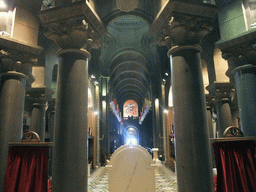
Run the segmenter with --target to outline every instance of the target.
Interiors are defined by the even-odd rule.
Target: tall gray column
[[[155,133],[155,142],[154,140],[155,145],[154,148],[158,148],[159,150],[158,154],[161,155],[163,154],[163,133],[162,120],[160,114],[160,105],[161,101],[160,98],[155,98],[154,103],[154,117]]]
[[[49,142],[54,142],[53,139],[54,127],[55,111],[55,99],[50,99],[52,100],[48,101],[48,107],[46,113],[46,118],[48,118],[48,126]],[[49,154],[48,169],[48,175],[51,176],[52,176],[52,157],[53,149],[51,146]]]
[[[218,130],[218,134],[220,138],[224,137],[223,133],[228,127],[233,125],[231,111],[230,105],[228,99],[223,99],[221,100],[217,100],[216,103],[217,112]]]
[[[90,53],[85,50],[71,49],[58,51],[58,56],[60,57],[58,87],[57,89],[55,127],[54,143],[53,160],[53,192],[82,191],[87,192],[87,122],[88,89],[88,60],[90,57]]]
[[[53,192],[66,192],[73,191],[86,192],[87,190],[87,132],[88,123],[87,118],[88,94],[88,61],[91,56],[89,52],[92,48],[97,49],[101,46],[101,37],[105,35],[106,30],[98,16],[86,2],[81,1],[71,7],[60,7],[57,9],[48,10],[51,12],[42,11],[39,15],[45,27],[45,35],[50,39],[57,43],[61,49],[57,54],[60,58],[59,62],[57,95],[56,99],[54,143],[53,152]],[[75,9],[77,12],[71,11]]]
[[[256,83],[256,66],[252,65],[246,65],[238,67],[233,71],[233,72],[235,80],[238,103],[240,115],[241,128],[245,136],[256,136]]]
[[[55,99],[53,99],[49,101],[48,104],[49,106],[47,110],[48,110],[48,129],[50,142],[53,142],[54,129],[55,113]]]
[[[45,126],[46,106],[46,102],[51,99],[51,95],[52,96],[54,92],[51,90],[45,87],[34,87],[32,83],[32,85],[33,87],[26,92],[28,93],[27,95],[33,98],[33,103],[32,118],[31,122],[30,131],[32,131],[36,132],[39,136],[41,141],[44,142],[45,140]]]
[[[200,53],[201,48],[198,46],[178,46],[169,50],[168,55],[170,56],[173,93],[173,102],[175,135],[176,147],[176,158],[177,174],[178,190],[182,192],[188,192],[186,191],[197,192],[197,191],[204,192],[213,191],[213,177],[209,141],[209,137],[206,112],[206,105],[203,82],[201,65],[200,62]]]
[[[164,162],[166,165],[167,161],[167,122],[166,124],[167,119],[167,115],[166,111],[163,110],[167,110],[168,106],[168,104],[166,104],[165,93],[165,82],[163,82],[161,86],[162,98],[162,118],[163,134],[163,150]]]
[[[13,71],[8,71],[8,72],[0,75],[1,82],[0,87],[0,189],[3,190],[3,184],[6,170],[8,154],[8,142],[20,142],[22,137],[23,127],[23,120],[24,106],[25,96],[26,82],[28,77],[22,73],[17,72]]]
[[[222,52],[222,57],[228,61],[228,69],[226,73],[229,77],[235,84],[236,91],[240,118],[241,128],[245,136],[256,136],[256,119],[255,121],[256,109],[255,105],[256,103],[256,91],[255,87],[256,83],[256,56],[255,37],[256,31],[251,33],[247,33],[227,41],[223,41],[216,44],[216,45]]]
[[[95,87],[95,112],[98,112],[95,114],[96,122],[96,165],[100,167],[100,123],[99,112],[100,108],[99,106],[100,104],[99,93],[100,95],[99,91],[99,87],[97,84]]]
[[[214,100],[211,101],[211,105],[213,105],[215,109],[217,116],[217,135],[220,139],[221,138],[225,136],[223,134],[227,127],[234,125],[233,120],[232,122],[232,117],[230,105],[230,99],[229,101],[230,96],[234,91],[234,87],[232,83],[226,82],[219,82],[215,81],[211,83],[210,84],[207,88]]]
[[[107,77],[103,77],[102,75],[101,80],[101,100],[100,98],[101,104],[100,102],[101,107],[100,120],[101,118],[100,125],[100,134],[102,139],[101,142],[101,156],[102,160],[108,154],[109,154],[110,147],[109,144],[109,136],[108,117],[108,84],[109,80]]]
[[[207,119],[209,131],[209,136],[210,138],[214,138],[213,127],[212,119],[211,108],[209,107],[207,107]]]
[[[30,131],[34,131],[35,132],[39,135],[41,143],[45,141],[45,108],[45,101],[40,102],[42,103],[34,103],[33,106],[32,115],[32,119],[31,124]]]

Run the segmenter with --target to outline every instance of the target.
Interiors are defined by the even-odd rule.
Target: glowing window
[[[128,100],[124,103],[123,110],[123,117],[130,117],[128,116],[138,117],[138,104],[133,100]]]

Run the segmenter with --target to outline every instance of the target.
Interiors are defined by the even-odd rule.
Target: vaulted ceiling
[[[84,2],[87,4],[89,3],[94,12],[99,16],[107,30],[106,34],[103,38],[103,43],[99,50],[91,50],[92,58],[89,64],[90,74],[94,74],[99,81],[100,76],[108,77],[110,79],[109,84],[111,95],[111,99],[116,99],[121,106],[127,100],[132,99],[136,101],[141,108],[145,98],[151,100],[152,94],[156,89],[161,73],[162,68],[168,64],[161,62],[164,60],[159,60],[158,52],[159,50],[154,38],[149,32],[150,26],[164,1],[146,0],[135,0],[131,1],[121,0],[106,0],[102,1],[98,0],[83,1],[75,0],[55,0],[51,1],[35,0],[12,0],[16,3],[38,15],[41,10],[42,3],[50,3],[47,8],[52,8],[54,4],[57,7],[66,7],[75,2],[80,3]]]
[[[153,37],[149,35],[149,22],[140,17],[132,15],[124,15],[113,19],[107,25],[108,34],[104,38],[103,45],[101,51],[101,70],[103,75],[110,77],[110,82],[111,90],[113,93],[113,97],[116,98],[119,103],[123,104],[126,100],[131,99],[135,100],[139,104],[143,104],[145,98],[150,98],[151,88],[151,81],[152,65],[155,65],[156,46],[153,42]]]

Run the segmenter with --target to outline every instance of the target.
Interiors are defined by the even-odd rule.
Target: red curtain
[[[256,192],[256,169],[255,146],[255,142],[251,140],[252,141],[239,141],[219,142],[213,143],[217,172],[217,192]]]
[[[8,162],[6,172],[3,192],[47,192],[48,167],[49,147],[38,147],[18,146],[9,147]]]

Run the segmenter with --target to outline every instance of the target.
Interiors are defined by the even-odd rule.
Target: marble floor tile
[[[177,182],[164,173],[159,167],[155,172],[155,180],[156,192],[177,192]],[[88,188],[88,192],[108,192],[108,171],[106,170],[99,175],[99,177],[91,182],[89,182]]]

